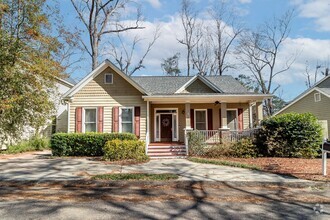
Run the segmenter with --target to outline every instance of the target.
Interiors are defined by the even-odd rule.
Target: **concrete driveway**
[[[43,182],[48,181],[60,181],[84,179],[90,175],[109,173],[124,173],[135,172],[158,173],[174,173],[180,176],[179,180],[206,181],[254,182],[293,183],[308,183],[309,181],[263,172],[246,169],[215,165],[194,163],[185,159],[173,159],[151,160],[150,162],[142,164],[125,166],[107,164],[101,161],[95,161],[84,158],[53,158],[49,157],[50,152],[41,152],[39,153],[33,153],[18,157],[7,159],[0,159],[0,181],[39,181]]]

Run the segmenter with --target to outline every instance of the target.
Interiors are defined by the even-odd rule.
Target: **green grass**
[[[236,162],[227,161],[223,160],[208,159],[202,158],[198,158],[192,157],[187,159],[193,162],[208,164],[220,165],[227,166],[243,168],[254,170],[263,170],[259,167],[254,165],[244,164]]]
[[[38,151],[46,149],[49,149],[49,140],[45,138],[32,138],[29,140],[22,141],[17,144],[9,146],[8,146],[6,150],[2,151],[0,151],[0,153],[5,154],[15,154],[32,151]]]
[[[116,174],[102,174],[93,176],[92,179],[97,180],[155,180],[162,181],[178,179],[179,176],[175,174],[166,173],[164,174],[156,174],[138,173],[120,173]]]

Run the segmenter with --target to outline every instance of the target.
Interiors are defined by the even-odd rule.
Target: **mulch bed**
[[[322,176],[322,159],[318,158],[319,159],[312,159],[290,158],[221,158],[221,160],[231,161],[246,164],[254,165],[260,167],[262,170],[275,173],[289,175],[302,179],[330,182],[330,159],[328,159],[327,164],[327,176]]]

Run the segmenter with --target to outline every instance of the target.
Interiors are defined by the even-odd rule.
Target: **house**
[[[287,105],[275,114],[276,115],[293,112],[300,113],[311,113],[315,115],[319,120],[323,128],[323,134],[325,138],[328,138],[330,133],[329,131],[330,125],[330,115],[329,111],[330,105],[330,76],[326,76],[318,82],[312,87],[308,89],[298,96]]]
[[[67,104],[68,117],[67,132],[130,132],[135,134],[142,140],[146,141],[148,155],[156,154],[166,156],[170,147],[178,144],[184,152],[185,132],[194,129],[207,131],[230,130],[242,130],[251,128],[253,124],[253,113],[259,122],[262,118],[262,101],[270,95],[251,93],[231,76],[203,76],[199,75],[187,77],[180,76],[176,77],[168,76],[139,76],[129,77],[122,72],[114,65],[110,61],[106,60],[71,89],[62,98]],[[252,112],[253,105],[256,112]]]
[[[41,135],[45,137],[50,137],[52,133],[59,132],[67,132],[67,126],[68,120],[66,104],[61,101],[61,96],[73,87],[76,83],[72,78],[63,79],[56,77],[56,82],[55,86],[56,90],[55,94],[51,98],[54,103],[55,107],[55,113],[52,120],[41,128]],[[21,140],[25,140],[31,138],[35,133],[35,129],[30,126],[25,126],[22,133]],[[15,141],[11,138],[9,138],[5,141],[0,143],[0,150],[5,150],[8,145],[15,143]]]

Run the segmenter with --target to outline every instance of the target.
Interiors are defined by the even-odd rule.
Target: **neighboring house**
[[[195,129],[200,130],[242,130],[250,128],[254,124],[252,120],[254,114],[259,122],[262,118],[262,101],[270,95],[258,94],[250,92],[231,76],[204,76],[198,75],[189,77],[159,76],[140,76],[128,77],[109,61],[106,60],[71,89],[62,98],[67,104],[67,111],[69,112],[67,132],[130,132],[136,134],[141,140],[145,140],[150,154],[150,146],[162,146],[154,143],[181,143],[185,141],[185,130]],[[158,153],[167,150],[158,148]],[[257,112],[252,112],[252,105]]]
[[[276,113],[275,115],[293,112],[300,113],[311,113],[315,115],[320,121],[324,131],[324,137],[327,138],[329,137],[330,119],[330,115],[329,111],[330,105],[330,76],[327,76],[315,84],[312,88],[308,89],[298,96],[293,100],[286,106]]]
[[[47,124],[42,127],[41,132],[40,132],[42,136],[49,137],[54,133],[57,132],[67,132],[67,125],[68,121],[67,119],[68,117],[66,104],[62,102],[61,97],[61,96],[69,90],[76,84],[74,80],[70,78],[65,79],[57,78],[56,79],[56,91],[53,97],[51,97],[51,98],[55,105],[55,113],[52,119]],[[34,135],[35,133],[35,129],[29,126],[26,126],[21,137],[22,140],[28,139]],[[13,144],[14,140],[13,140],[9,138],[8,140],[3,143],[0,143],[0,149],[6,149],[7,145]]]

